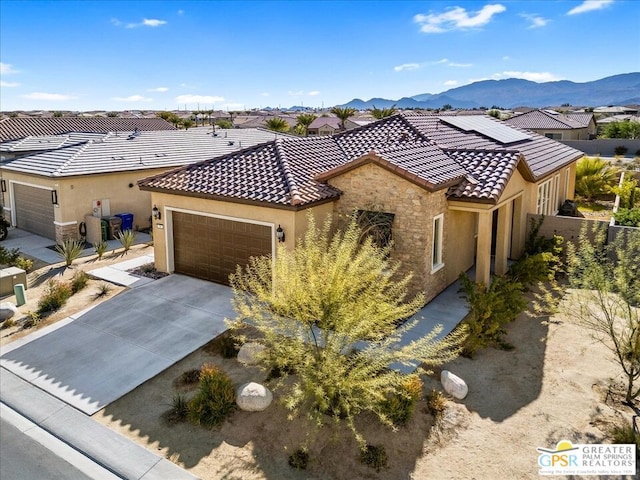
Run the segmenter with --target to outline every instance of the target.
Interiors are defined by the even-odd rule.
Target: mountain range
[[[523,106],[540,108],[567,104],[575,106],[610,106],[640,104],[640,71],[606,77],[595,81],[580,83],[565,80],[539,83],[526,80],[513,78],[501,80],[483,80],[435,94],[426,93],[397,99],[372,98],[366,101],[356,98],[341,106],[364,110],[374,108],[387,108],[394,105],[398,108],[413,108],[438,109],[448,104],[453,108],[513,108]]]

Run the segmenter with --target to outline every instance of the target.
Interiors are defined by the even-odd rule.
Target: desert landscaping
[[[379,472],[361,463],[356,442],[347,427],[328,425],[319,430],[304,417],[289,420],[287,410],[278,402],[279,390],[274,391],[274,403],[263,412],[235,411],[220,427],[209,429],[187,423],[169,423],[163,418],[177,392],[189,396],[196,388],[178,384],[184,372],[209,364],[216,365],[229,375],[236,386],[251,381],[265,383],[266,374],[257,368],[244,366],[234,358],[223,358],[213,341],[95,414],[94,419],[204,479],[310,479],[372,478],[393,479],[507,478],[528,479],[538,475],[537,447],[552,447],[564,439],[577,443],[611,443],[609,432],[612,426],[630,422],[633,411],[621,404],[619,368],[612,361],[611,353],[567,316],[557,315],[550,318],[533,317],[522,314],[508,326],[507,341],[515,347],[511,352],[490,348],[479,351],[473,359],[460,357],[424,377],[423,395],[408,425],[394,431],[365,416],[357,419],[357,428],[370,443],[385,446],[389,464]],[[126,257],[114,253],[99,261],[91,258],[76,261],[70,269],[60,265],[44,266],[36,264],[30,277],[36,285],[27,290],[29,302],[19,309],[21,314],[34,310],[47,279],[55,275],[69,280],[78,269],[88,270],[148,253],[151,246],[135,246]],[[112,285],[108,295],[98,300],[93,297],[101,281],[91,279],[87,287],[72,297],[64,307],[33,328],[23,329],[18,325],[0,331],[2,345],[116,295],[124,288]],[[464,400],[447,399],[444,411],[436,417],[429,409],[426,398],[433,389],[440,390],[439,372],[446,369],[465,379],[470,392]],[[309,463],[306,470],[293,469],[288,463],[289,455],[304,444],[309,451]]]

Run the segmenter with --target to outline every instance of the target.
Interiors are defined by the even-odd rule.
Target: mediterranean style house
[[[402,261],[402,272],[414,272],[410,287],[413,293],[424,292],[428,301],[457,279],[459,274],[475,265],[477,281],[489,282],[490,272],[505,273],[508,259],[520,257],[524,248],[528,213],[553,214],[566,198],[573,198],[575,165],[583,153],[546,137],[509,126],[483,115],[442,115],[412,113],[395,115],[333,136],[279,139],[149,177],[137,182],[142,191],[150,192],[155,211],[153,225],[156,268],[226,283],[230,273],[256,255],[276,255],[278,242],[290,249],[305,232],[310,211],[320,224],[329,215],[336,219],[355,214],[361,219],[376,217],[386,239],[393,238],[392,259]]]

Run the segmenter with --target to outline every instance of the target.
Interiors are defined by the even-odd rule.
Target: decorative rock
[[[9,302],[2,302],[0,305],[0,321],[6,320],[14,316],[18,311],[17,307],[13,304]]]
[[[262,385],[254,382],[240,385],[236,393],[236,403],[241,410],[248,411],[263,411],[272,403],[273,397],[269,389]]]
[[[443,370],[441,373],[441,382],[445,391],[457,399],[464,399],[468,393],[468,387],[464,380],[452,373],[447,370]]]
[[[237,357],[238,361],[245,365],[256,365],[258,362],[257,357],[266,349],[263,345],[253,342],[250,342],[243,344],[239,350]]]

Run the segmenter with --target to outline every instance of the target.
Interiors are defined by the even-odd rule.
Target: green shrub
[[[304,448],[298,448],[294,453],[289,456],[288,461],[289,465],[294,468],[303,470],[307,468],[309,459],[309,455],[308,451]]]
[[[124,252],[127,253],[135,243],[136,235],[133,230],[127,230],[120,232],[117,236],[117,238],[120,242],[124,249]]]
[[[624,208],[619,209],[614,215],[615,220],[617,224],[623,226],[640,227],[640,208],[637,207],[632,209]]]
[[[370,467],[375,468],[378,473],[382,468],[386,467],[388,463],[388,459],[385,447],[381,445],[372,445],[368,444],[361,450],[361,454],[360,456],[361,462]]]
[[[170,409],[162,414],[162,418],[167,424],[171,425],[177,423],[186,421],[189,411],[189,403],[186,398],[183,394],[175,394],[172,400],[172,405]]]
[[[576,172],[576,181],[575,188],[576,194],[589,200],[601,194],[609,193],[611,189],[616,183],[618,176],[618,170],[610,165],[606,161],[599,158],[584,157],[577,163]]]
[[[439,418],[444,412],[446,408],[446,399],[442,392],[438,390],[432,389],[427,398],[427,408],[430,414],[434,416],[435,418]]]
[[[406,425],[413,414],[416,404],[422,396],[422,391],[423,383],[417,375],[410,375],[405,379],[398,392],[392,394],[382,403],[381,408],[384,415],[396,426],[402,426]]]
[[[82,270],[77,270],[74,274],[71,280],[71,288],[72,294],[74,294],[85,288],[88,284],[89,278],[88,274]]]
[[[488,286],[481,282],[473,282],[465,273],[461,273],[460,277],[462,297],[466,299],[470,311],[464,321],[468,328],[468,335],[463,345],[462,355],[472,357],[478,349],[493,345],[504,344],[505,325],[515,319],[518,314],[524,310],[526,303],[523,292],[523,285],[504,276],[492,276],[490,285]]]
[[[609,431],[609,435],[613,444],[635,444],[637,449],[637,457],[640,456],[640,433],[636,432],[632,424],[626,424],[622,425],[616,425]]]
[[[235,397],[235,389],[229,377],[221,370],[214,365],[204,364],[201,370],[199,385],[199,390],[195,396],[189,403],[189,410],[188,417],[192,423],[201,425],[210,428],[220,425],[236,408]]]
[[[629,209],[634,208],[636,200],[640,200],[640,187],[639,189],[637,180],[628,174],[626,174],[622,185],[617,186],[612,189],[613,192],[620,197],[619,208],[627,208]]]
[[[20,255],[15,262],[14,266],[23,270],[26,272],[32,271],[31,270],[33,266],[33,260],[25,258],[21,256]]]
[[[0,246],[0,265],[4,265],[15,266],[15,263],[18,259],[20,255],[20,251],[18,247],[10,250],[4,247]]]
[[[50,279],[47,284],[44,295],[42,295],[38,303],[37,313],[42,314],[55,311],[61,308],[72,295],[72,290],[70,284],[54,279]]]
[[[525,254],[510,266],[507,275],[512,281],[520,283],[525,289],[539,282],[552,280],[555,276],[556,271],[560,264],[559,257],[550,252],[544,252],[529,256]]]
[[[67,267],[69,267],[73,262],[75,260],[80,257],[84,249],[84,242],[79,241],[74,239],[67,239],[61,244],[56,245],[55,249],[59,255],[59,256],[63,258]]]
[[[94,242],[93,245],[94,250],[98,257],[98,260],[101,260],[108,248],[108,244],[106,241],[102,240],[98,242]]]

